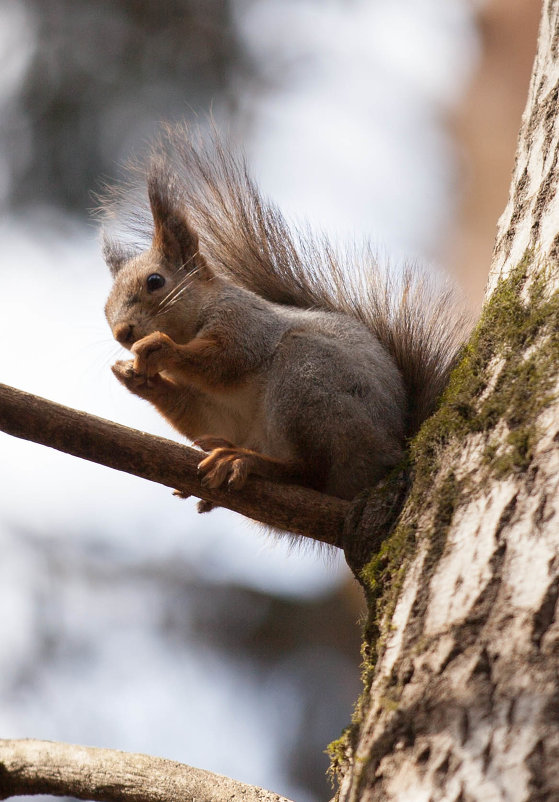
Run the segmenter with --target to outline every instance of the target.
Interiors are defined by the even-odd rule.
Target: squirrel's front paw
[[[156,376],[149,378],[146,375],[136,371],[133,360],[121,360],[112,365],[111,369],[116,378],[131,392],[142,397],[149,397],[158,386],[160,377]]]
[[[131,350],[135,357],[134,364],[134,369],[137,374],[142,374],[150,379],[163,370],[171,368],[176,363],[176,345],[172,339],[162,332],[155,332],[144,337],[134,344]]]
[[[131,390],[141,386],[147,382],[147,376],[137,373],[134,368],[134,360],[120,360],[110,367],[116,378],[125,386]]]

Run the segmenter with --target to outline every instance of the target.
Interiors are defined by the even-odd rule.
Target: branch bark
[[[290,802],[275,793],[180,763],[136,753],[35,740],[0,740],[0,800],[21,795],[51,794],[57,796],[70,796],[80,799],[108,802],[196,802]]]
[[[202,457],[201,452],[166,439],[147,434],[53,402],[0,383],[0,429],[8,434],[54,448],[63,452],[150,480],[215,503],[274,528],[309,537],[333,546],[342,547],[344,522],[351,503],[303,487],[273,483],[253,476],[241,491],[211,490],[202,486],[197,475],[197,466]]]

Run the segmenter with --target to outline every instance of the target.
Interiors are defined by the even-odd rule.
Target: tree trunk
[[[559,588],[559,416],[558,388],[559,346],[559,192],[559,0],[545,0],[538,49],[526,111],[523,118],[509,203],[500,221],[484,313],[436,415],[424,426],[413,447],[415,478],[405,509],[389,539],[361,573],[369,603],[365,688],[349,731],[331,747],[334,767],[340,777],[340,800],[432,802],[559,800],[559,626],[555,614]],[[366,529],[366,508],[361,526]]]

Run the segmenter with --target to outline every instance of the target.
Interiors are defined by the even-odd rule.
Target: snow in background
[[[243,779],[304,800],[301,789],[290,787],[280,769],[275,732],[289,732],[297,723],[297,700],[279,676],[257,683],[239,663],[229,663],[195,639],[190,643],[161,635],[162,601],[153,578],[143,570],[140,581],[130,582],[121,566],[178,567],[191,575],[299,596],[320,595],[341,581],[346,572],[339,558],[324,559],[312,551],[290,552],[285,543],[272,541],[239,517],[221,510],[197,517],[193,502],[173,499],[168,489],[0,434],[0,732],[4,736],[31,736],[86,743],[159,754]],[[454,154],[443,125],[447,112],[460,96],[476,54],[469,4],[460,0],[380,0],[360,1],[263,0],[237,3],[237,23],[253,57],[269,67],[267,90],[245,91],[242,103],[247,122],[245,148],[261,185],[290,215],[308,220],[338,237],[369,235],[390,258],[409,254],[432,260],[453,211]],[[108,366],[122,356],[105,323],[102,309],[110,284],[93,228],[44,209],[18,217],[11,214],[0,227],[0,381],[57,401],[163,436],[176,437],[154,411],[115,383]],[[16,2],[0,4],[0,103],[22,76],[33,33]],[[0,196],[9,171],[0,162]],[[326,732],[323,744],[339,734]],[[55,636],[63,633],[63,653]]]

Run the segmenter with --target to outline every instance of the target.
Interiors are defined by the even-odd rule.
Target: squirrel
[[[153,147],[145,165],[134,169],[148,198],[127,208],[132,231],[143,236],[145,245],[127,245],[107,232],[107,222],[123,214],[130,191],[118,185],[109,190],[100,207],[105,218],[103,253],[115,280],[104,310],[115,340],[131,351],[134,359],[115,362],[111,370],[128,391],[148,401],[183,435],[208,454],[198,464],[203,486],[241,489],[249,474],[303,485],[348,500],[373,485],[403,459],[407,441],[435,408],[467,331],[466,316],[460,311],[452,289],[437,287],[411,266],[395,277],[381,272],[369,246],[341,254],[325,239],[289,225],[274,204],[264,199],[248,173],[244,159],[235,157],[215,134],[210,143],[197,144],[185,124],[168,129]],[[201,512],[213,505],[201,501]]]

